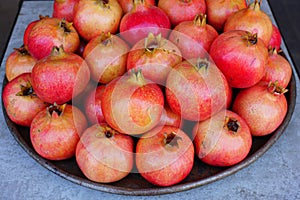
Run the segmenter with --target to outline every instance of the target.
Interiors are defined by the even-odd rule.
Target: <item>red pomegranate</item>
[[[156,83],[161,85],[165,85],[165,82],[169,72],[175,65],[182,61],[181,53],[177,46],[168,40],[160,36],[162,35],[154,36],[151,32],[146,39],[138,42],[133,46],[128,54],[127,61],[127,69],[128,71],[133,69],[138,70],[139,68],[142,72],[144,77]]]
[[[207,13],[208,19],[208,23],[214,27],[217,31],[223,31],[223,28],[224,24],[229,16],[234,13],[238,11],[247,7],[247,5],[246,0],[206,0],[207,10],[206,15]]]
[[[218,35],[218,32],[210,25],[206,23],[206,15],[200,14],[201,15],[196,15],[193,21],[185,21],[178,24],[172,31],[169,36],[169,40],[176,44],[180,50],[184,59],[188,59],[200,57],[207,57],[211,44]]]
[[[279,50],[281,46],[282,38],[281,34],[278,28],[278,27],[273,24],[272,25],[273,29],[271,39],[268,46],[272,48],[274,48],[278,51]]]
[[[261,10],[260,3],[260,1],[256,0],[254,2],[250,4],[247,8],[242,9],[236,12],[229,16],[225,23],[224,28],[224,32],[226,32],[232,30],[242,30],[251,32],[253,34],[257,34],[259,38],[263,41],[266,46],[268,45],[272,36],[272,32],[273,30],[272,26],[272,22],[270,18],[265,12]]]
[[[31,56],[26,47],[23,46],[19,48],[14,48],[14,50],[7,58],[5,66],[6,78],[7,76],[8,81],[10,81],[19,75],[23,73],[29,73],[31,72],[33,67],[37,61],[36,60],[36,59]]]
[[[79,56],[73,53],[68,53],[64,51],[62,47],[54,47],[51,55],[43,59],[36,63],[32,70],[32,85],[38,97],[39,97],[44,101],[50,103],[54,103],[61,104],[65,103],[69,101],[74,97],[75,97],[83,91],[87,85],[90,79],[90,72],[88,67],[84,60]]]
[[[136,0],[118,0],[118,1],[121,6],[124,13],[126,13],[130,11],[131,11],[131,10],[134,6],[134,1]],[[155,0],[144,0],[145,2],[145,4],[150,5],[155,5]]]
[[[114,80],[107,84],[101,98],[101,107],[106,122],[113,128],[119,132],[122,133],[133,135],[141,134],[155,127],[160,121],[163,110],[164,98],[162,91],[158,85],[144,78],[141,71],[132,70],[130,73]]]
[[[165,12],[158,7],[146,4],[143,0],[135,0],[134,3],[133,9],[129,12],[124,15],[121,21],[120,26],[120,33],[123,38],[132,45],[133,45],[140,40],[146,38],[150,32],[156,35],[161,33],[164,38],[168,38],[169,30],[171,27],[170,21],[168,17]]]
[[[240,162],[247,156],[249,152],[252,145],[252,139],[249,127],[243,118],[237,114],[231,111],[227,110],[223,110],[218,113],[210,118],[204,121],[198,123],[194,126],[193,131],[195,151],[197,156],[204,162],[210,165],[217,166],[231,166]]]
[[[206,13],[206,5],[205,0],[159,0],[158,3],[158,7],[162,9],[168,16],[170,20],[173,27],[184,21],[190,21],[194,19],[195,15],[199,14],[200,13]]]
[[[205,59],[193,59],[181,62],[174,67],[174,70],[171,70],[167,78],[166,85],[166,98],[170,108],[184,119],[194,121],[202,121],[208,118],[227,106],[231,93],[229,86],[226,79],[222,73],[213,62]]]
[[[261,80],[262,81],[267,83],[267,85],[270,81],[274,82],[277,82],[278,85],[284,88],[286,88],[288,85],[290,81],[292,74],[292,69],[290,64],[282,55],[278,54],[276,49],[274,48],[275,49],[270,49],[269,54],[267,61],[266,68],[266,72],[264,76]]]
[[[286,98],[284,94],[287,90],[279,86],[275,83],[271,82],[268,85],[264,84],[258,84],[252,87],[246,89],[239,92],[234,101],[233,106],[233,111],[240,115],[247,123],[253,136],[262,136],[270,134],[274,131],[280,126],[284,119],[287,112],[287,102]]]
[[[263,41],[254,34],[246,31],[238,30],[234,30],[223,33],[216,38],[212,44],[209,52],[212,58],[215,63],[225,76],[230,86],[236,88],[245,88],[250,87],[254,85],[260,81],[264,75],[268,56],[268,50]]]
[[[89,67],[91,73],[91,77],[94,81],[99,82],[103,84],[106,84],[111,81],[117,77],[122,76],[126,71],[126,66],[127,56],[129,49],[129,45],[118,36],[107,33],[103,33],[95,37],[89,41],[85,48],[83,53],[83,57],[87,63]]]
[[[52,15],[53,17],[67,20],[68,22],[72,22],[76,11],[77,3],[80,1],[78,0],[55,0],[53,4],[53,8]]]
[[[30,139],[34,149],[41,156],[47,159],[52,160],[62,160],[70,158],[75,156],[76,147],[79,140],[83,132],[87,127],[87,122],[82,112],[76,107],[68,104],[58,105],[54,104],[49,106],[38,113],[34,118],[31,124],[30,129]]]
[[[178,183],[188,176],[193,166],[194,160],[194,148],[191,140],[185,132],[178,128],[170,126],[158,126],[143,135],[138,141],[136,147],[136,165],[139,172],[146,180],[153,184],[161,186],[170,186]]]
[[[122,15],[123,14],[122,9],[117,0],[97,0],[93,1],[89,0],[80,0],[77,6],[75,14],[73,21],[74,26],[80,35],[84,40],[88,41],[102,33],[107,33],[109,32],[113,34],[117,32]]]
[[[29,35],[28,40],[28,50],[32,56],[39,60],[47,56],[51,53],[53,46],[63,46],[66,52],[75,52],[78,48],[80,41],[79,36],[73,25],[65,20],[56,18],[47,18],[47,17],[38,21],[32,28]]]

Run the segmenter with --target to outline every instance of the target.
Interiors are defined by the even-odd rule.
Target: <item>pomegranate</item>
[[[166,39],[161,37],[161,34],[154,36],[151,32],[146,39],[136,43],[132,48],[128,54],[127,61],[127,70],[136,69],[141,69],[143,73],[144,77],[154,82],[159,84],[164,85],[168,74],[172,68],[177,64],[182,61],[180,50],[173,43]]]
[[[133,166],[133,154],[134,144],[133,140],[130,136],[119,133],[110,127],[106,124],[95,124],[85,130],[77,145],[76,152],[76,160],[79,167],[85,176],[89,179],[96,182],[107,183],[114,182],[120,180],[129,174]]]
[[[200,122],[195,125],[193,129],[194,143],[196,154],[202,161],[210,165],[217,166],[231,166],[236,164],[242,161],[248,154],[250,150],[252,143],[252,139],[249,127],[243,118],[237,114],[231,111],[227,110],[223,110],[218,113],[210,118],[204,121]]]
[[[173,27],[184,21],[190,21],[194,19],[195,15],[206,12],[206,5],[205,0],[159,0],[158,3],[158,7],[162,9],[168,16],[170,20]]]
[[[242,30],[251,32],[253,34],[257,34],[259,38],[263,41],[266,46],[269,44],[272,34],[273,29],[272,26],[272,22],[270,18],[265,12],[261,10],[260,6],[260,2],[257,1],[259,0],[255,0],[254,2],[250,4],[247,8],[242,9],[236,12],[229,16],[224,25],[224,32],[226,32],[232,30]]]
[[[157,36],[160,32],[164,38],[168,38],[169,30],[171,27],[170,21],[168,17],[164,11],[157,7],[147,4],[142,0],[135,0],[132,10],[124,15],[120,23],[120,33],[123,38],[132,45],[133,45],[140,40],[146,38],[150,32]]]
[[[30,127],[30,136],[31,142],[36,152],[41,156],[47,159],[52,160],[62,160],[70,158],[75,156],[76,146],[79,140],[81,135],[87,126],[87,122],[85,117],[79,109],[74,106],[65,104],[59,105],[53,104],[38,113],[34,118]]]
[[[91,77],[94,81],[99,82],[105,84],[118,77],[122,75],[126,72],[126,68],[127,54],[129,50],[129,46],[119,37],[115,35],[111,35],[110,33],[102,33],[101,35],[97,36],[91,40],[89,42],[84,49],[83,56],[89,67],[91,73]]]
[[[102,111],[101,104],[101,98],[104,91],[105,87],[104,85],[101,85],[96,88],[96,90],[91,91],[86,98],[86,100],[84,106],[85,113],[88,120],[92,125],[98,123],[104,123],[105,121]]]
[[[212,44],[209,52],[211,56],[215,63],[225,76],[230,86],[236,88],[245,88],[250,87],[254,85],[259,82],[264,75],[268,56],[268,50],[263,41],[257,37],[257,34],[251,34],[250,32],[239,30],[234,30],[223,33],[216,38]]]
[[[272,34],[271,39],[268,46],[272,48],[274,48],[278,51],[279,50],[281,46],[282,38],[281,34],[278,28],[278,27],[273,24],[272,25],[273,29],[272,30]]]
[[[277,51],[274,47],[274,49],[270,49],[269,54],[267,61],[266,68],[266,72],[264,76],[261,80],[262,81],[268,83],[271,81],[273,82],[277,82],[278,85],[284,88],[286,88],[288,85],[290,81],[292,74],[292,70],[291,66],[287,60],[284,57],[277,53]]]
[[[102,33],[107,33],[109,32],[113,34],[117,32],[120,21],[123,13],[122,9],[117,0],[82,0],[78,3],[73,22],[75,27],[81,37],[87,41],[88,41]]]
[[[27,26],[24,32],[23,39],[23,43],[26,48],[27,48],[28,44],[28,41],[29,35],[34,25],[40,20],[44,18],[49,18],[48,14],[47,16],[45,16],[39,15],[39,19],[37,20],[31,21]]]
[[[72,22],[73,21],[76,10],[77,5],[79,1],[80,0],[55,0],[53,4],[52,17],[57,18],[59,18],[67,20],[68,22]]]
[[[66,52],[75,52],[78,47],[80,42],[78,34],[72,24],[68,22],[63,19],[53,18],[43,18],[37,22],[32,28],[29,35],[28,40],[28,50],[32,56],[39,60],[47,56],[51,53],[53,46],[59,46],[63,45]]]
[[[200,14],[201,15],[196,15],[193,21],[185,21],[180,23],[174,28],[170,34],[169,39],[171,41],[178,46],[182,54],[184,59],[188,59],[207,56],[208,52],[210,48],[211,44],[218,35],[218,33],[213,27],[206,23],[206,15]]]
[[[23,73],[29,73],[31,72],[33,67],[37,61],[36,60],[36,59],[32,57],[26,48],[26,47],[23,46],[19,48],[14,48],[14,50],[12,53],[11,52],[7,58],[5,67],[6,77],[8,80],[9,81],[10,81],[19,75]]]
[[[224,76],[214,63],[208,60],[198,58],[200,59],[192,59],[188,61],[184,61],[175,66],[173,70],[169,73],[166,83],[166,98],[168,103],[173,111],[178,114],[184,119],[194,121],[203,121],[227,106],[229,96],[231,93],[227,81]]]
[[[184,131],[178,128],[170,126],[160,126],[144,134],[138,141],[136,147],[136,165],[139,172],[146,180],[153,184],[161,186],[170,186],[180,182],[189,174],[192,168],[194,161],[194,148],[191,140]]]
[[[31,76],[32,78],[32,86],[38,97],[39,97],[44,101],[52,104],[55,102],[58,104],[62,104],[69,101],[83,91],[89,82],[90,76],[89,68],[83,59],[79,56],[73,53],[69,53],[65,52],[63,48],[54,47],[52,51],[51,55],[41,60],[34,65]]]
[[[101,107],[106,122],[114,129],[121,133],[133,135],[141,134],[155,127],[160,121],[163,109],[164,101],[163,93],[158,85],[144,78],[141,71],[130,70],[130,73],[116,79],[107,84],[101,98]]]
[[[133,9],[134,1],[136,0],[118,0],[118,1],[121,6],[124,13],[126,13],[130,11],[131,11],[132,7]],[[155,0],[144,0],[145,2],[145,4],[150,5],[155,5]]]
[[[247,123],[253,136],[262,136],[270,134],[278,128],[283,121],[287,112],[287,101],[284,95],[287,90],[279,86],[275,83],[271,82],[267,85],[263,84],[258,84],[252,87],[246,89],[239,92],[233,104],[233,111],[240,115]]]
[[[221,32],[226,21],[229,16],[234,13],[242,9],[245,9],[247,6],[246,0],[206,0],[208,23],[214,27],[217,31]]]
[[[2,93],[3,105],[9,118],[16,124],[29,127],[33,119],[37,113],[44,109],[48,105],[45,103],[35,95],[34,91],[31,85],[31,73],[23,73],[15,78],[5,85]]]

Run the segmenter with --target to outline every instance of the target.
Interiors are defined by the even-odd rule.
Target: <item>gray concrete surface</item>
[[[14,139],[7,128],[1,110],[0,117],[1,128],[0,135],[0,199],[14,199],[18,200],[33,199],[106,199],[180,199],[211,199],[215,200],[222,199],[268,199],[272,200],[277,199],[285,199],[289,200],[300,199],[300,125],[300,100],[298,96],[294,114],[288,127],[284,133],[276,143],[261,157],[257,161],[233,175],[219,181],[200,187],[186,191],[166,195],[147,197],[137,197],[117,195],[98,191],[80,186],[62,178],[44,168],[29,156],[19,145]],[[50,13],[52,4],[51,2],[29,2],[24,3],[7,49],[4,60],[1,65],[0,80],[3,80],[5,62],[6,58],[13,48],[22,45],[22,34],[27,24],[37,18],[39,14],[45,15]],[[299,83],[299,79],[297,76],[297,92],[300,93]],[[264,4],[264,8],[269,12],[268,7]]]

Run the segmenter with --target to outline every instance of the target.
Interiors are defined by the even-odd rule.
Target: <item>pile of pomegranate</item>
[[[288,107],[285,94],[292,75],[291,65],[280,53],[281,37],[279,30],[261,8],[261,1],[247,2],[243,0],[57,0],[53,3],[53,16],[42,16],[28,25],[24,33],[23,46],[14,50],[6,60],[6,77],[8,81],[4,88],[2,99],[9,119],[18,125],[29,127],[31,142],[36,152],[44,158],[51,160],[63,160],[75,157],[78,165],[85,176],[92,181],[103,183],[115,182],[125,177],[130,173],[138,173],[151,183],[160,186],[169,186],[179,183],[189,175],[196,159],[213,166],[231,166],[237,164],[246,158],[251,148],[253,138],[271,134],[283,123]]]

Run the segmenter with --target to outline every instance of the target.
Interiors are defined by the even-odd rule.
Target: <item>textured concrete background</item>
[[[14,139],[7,128],[1,110],[0,119],[1,126],[0,137],[0,199],[17,199],[17,200],[30,199],[130,199],[234,199],[300,199],[300,172],[299,168],[300,160],[300,120],[299,116],[300,112],[300,100],[297,98],[296,108],[288,128],[280,138],[264,155],[251,165],[228,177],[219,181],[200,187],[186,191],[172,194],[149,197],[137,197],[117,195],[94,190],[80,186],[62,178],[49,171],[40,165],[25,152]],[[39,14],[50,14],[52,2],[25,2],[23,6],[6,52],[5,57],[11,52],[13,47],[19,47],[22,43],[22,35],[25,28],[28,23],[36,19]],[[1,65],[0,81],[3,80],[4,74],[5,58]],[[297,76],[297,92],[300,93],[299,84],[299,79]],[[264,4],[264,9],[269,8]]]

